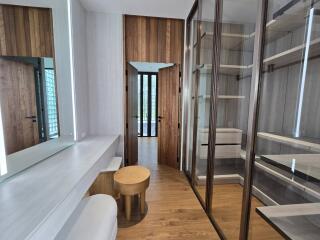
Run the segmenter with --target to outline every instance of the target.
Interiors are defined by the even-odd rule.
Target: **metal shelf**
[[[264,60],[264,64],[271,65],[272,65],[276,68],[287,66],[293,64],[298,63],[303,60],[302,57],[303,52],[305,48],[305,44],[304,44],[297,46],[288,50],[281,52],[265,59]],[[309,54],[309,58],[313,58],[319,56],[320,54],[320,38],[319,38],[312,40],[310,44]]]
[[[234,76],[240,76],[251,75],[252,65],[247,65],[249,66],[243,65],[227,65],[221,64],[219,73],[222,74]],[[205,64],[198,66],[198,68],[197,69],[201,72],[199,73],[207,74],[211,73],[212,69],[212,65],[210,64]]]
[[[242,100],[240,99],[245,99],[245,96],[235,95],[218,95],[218,99],[227,99],[225,100],[231,99],[229,100],[233,99],[237,99]],[[199,98],[202,99],[208,100],[210,99],[210,95],[200,95]]]

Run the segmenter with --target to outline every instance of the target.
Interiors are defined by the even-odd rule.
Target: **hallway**
[[[122,228],[120,225],[117,239],[121,240],[134,239],[172,239],[176,240],[181,239],[185,240],[192,239],[219,239],[219,238],[198,201],[187,181],[183,173],[171,168],[157,164],[157,138],[139,138],[139,164],[148,167],[151,171],[151,176],[150,185],[147,192],[147,197],[148,211],[146,216],[142,221],[137,224],[127,228]]]

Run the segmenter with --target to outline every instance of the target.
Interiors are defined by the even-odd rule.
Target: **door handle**
[[[162,119],[164,118],[161,116],[156,117],[158,118],[158,122],[161,122],[161,118]]]
[[[31,121],[33,122],[37,122],[37,116],[27,116],[24,118],[29,119],[33,120]]]
[[[36,119],[38,117],[36,116],[27,116],[24,118],[29,119]]]

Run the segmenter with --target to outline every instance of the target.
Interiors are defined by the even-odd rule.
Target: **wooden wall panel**
[[[0,5],[0,56],[18,56],[41,57],[54,57],[53,36],[51,9],[7,5]]]
[[[137,16],[133,16],[125,15],[125,41],[126,61],[154,62],[165,63],[175,63],[182,64],[183,55],[184,33],[184,20]]]

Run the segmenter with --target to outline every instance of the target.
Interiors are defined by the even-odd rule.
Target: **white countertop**
[[[24,239],[54,239],[76,207],[98,174],[100,170],[108,166],[117,149],[119,141],[119,136],[109,136],[105,137],[94,137],[88,138],[55,155],[8,179],[0,184],[0,239],[15,239],[19,240]]]

